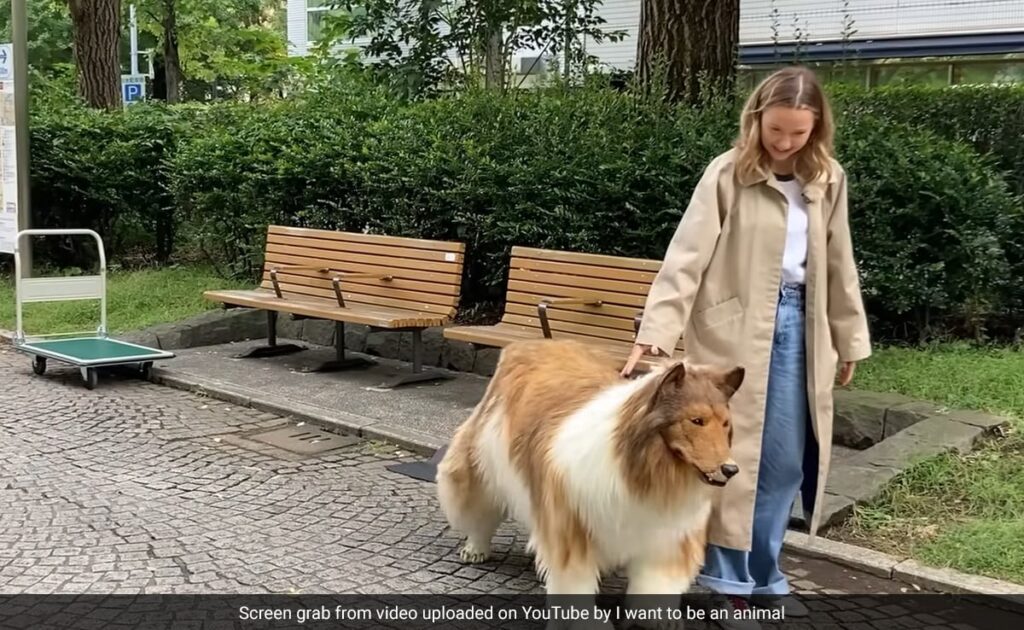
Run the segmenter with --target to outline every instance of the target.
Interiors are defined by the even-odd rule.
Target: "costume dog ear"
[[[733,396],[743,383],[745,375],[745,369],[741,366],[737,366],[731,370],[720,375],[716,381],[718,387],[729,399]]]
[[[687,368],[683,362],[679,362],[669,368],[661,377],[658,386],[658,393],[666,391],[676,390],[682,387],[687,376]]]
[[[650,398],[650,408],[653,409],[659,406],[666,398],[672,399],[674,395],[681,390],[687,377],[687,369],[683,362],[679,362],[672,365],[661,375],[658,378]]]

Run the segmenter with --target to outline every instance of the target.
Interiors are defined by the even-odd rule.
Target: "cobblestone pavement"
[[[434,485],[386,471],[386,465],[409,457],[392,446],[365,441],[317,456],[303,456],[245,438],[250,433],[290,422],[282,418],[121,376],[104,375],[93,392],[82,387],[77,371],[52,366],[44,376],[33,376],[27,357],[0,346],[0,414],[0,593],[164,594],[471,593],[540,593],[541,589],[524,548],[524,533],[506,524],[495,538],[495,558],[481,566],[465,566],[457,560],[458,539],[448,531],[434,498]],[[786,556],[785,568],[800,593],[900,593],[907,586],[819,561]],[[614,592],[618,581],[613,578],[607,588]]]

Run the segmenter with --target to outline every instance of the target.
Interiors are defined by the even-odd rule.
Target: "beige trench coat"
[[[709,543],[749,551],[770,358],[786,236],[788,203],[774,176],[744,185],[735,180],[735,149],[714,158],[698,183],[688,207],[668,247],[662,267],[650,289],[636,342],[657,347],[662,355],[673,350],[682,334],[685,359],[698,364],[741,365],[746,368],[745,381],[731,402],[734,426],[733,456],[741,471],[722,489],[711,518]],[[809,408],[820,452],[810,528],[812,536],[818,529],[831,452],[833,405],[832,391],[839,362],[864,360],[872,351],[854,258],[848,220],[846,175],[835,160],[830,174],[804,186],[809,213],[806,306],[806,335]]]

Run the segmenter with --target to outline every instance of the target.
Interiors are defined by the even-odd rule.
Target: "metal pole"
[[[131,61],[131,75],[139,75],[138,54],[138,36],[136,14],[136,8],[133,3],[130,7],[130,39]]]
[[[19,231],[30,229],[30,181],[29,146],[28,73],[27,0],[12,0],[13,69],[15,92],[15,122],[16,144],[18,224]],[[20,252],[22,277],[30,277],[32,273],[32,247],[31,240],[27,238]]]

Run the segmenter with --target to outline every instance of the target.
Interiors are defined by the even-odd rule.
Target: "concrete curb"
[[[367,439],[391,442],[413,453],[429,457],[444,444],[434,437],[408,428],[337,410],[304,405],[290,404],[285,405],[266,397],[263,392],[209,379],[183,377],[164,368],[153,368],[152,382],[260,411],[293,418]]]
[[[959,572],[952,569],[929,567],[912,560],[845,543],[834,541],[817,536],[812,541],[806,533],[787,531],[784,541],[784,548],[796,554],[822,559],[878,576],[945,593],[962,594],[1013,596],[1020,603],[1024,603],[1024,586],[1001,580]]]

